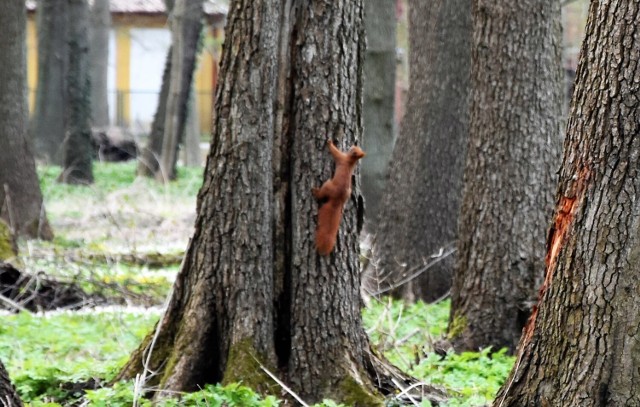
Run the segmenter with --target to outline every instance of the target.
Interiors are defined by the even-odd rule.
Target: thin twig
[[[258,364],[263,371],[268,375],[277,383],[289,394],[293,397],[304,407],[311,407],[307,403],[303,401],[301,397],[299,396],[283,382],[274,374],[267,369],[254,355],[250,354],[250,355]]]
[[[0,301],[19,311],[30,313],[32,312],[18,303],[5,296],[0,294]]]
[[[409,282],[416,278],[430,268],[452,254],[456,252],[457,248],[452,248],[447,251],[439,257],[436,258],[419,269],[414,273],[398,282],[392,285],[371,294],[371,295],[376,296],[387,292],[395,289]]]
[[[395,378],[391,378],[392,381],[397,388],[401,390],[401,395],[402,393],[406,394],[409,399],[414,405],[419,407],[419,404],[406,390]]]

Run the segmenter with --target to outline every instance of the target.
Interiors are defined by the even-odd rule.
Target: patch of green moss
[[[349,406],[360,407],[375,407],[384,405],[382,397],[377,394],[374,390],[367,388],[367,386],[357,381],[352,377],[346,377],[340,384],[339,388],[341,393],[339,398],[341,403]]]
[[[222,384],[227,385],[233,383],[240,382],[244,385],[264,395],[277,395],[279,391],[279,385],[260,367],[263,366],[272,373],[277,371],[275,368],[261,358],[254,347],[250,338],[246,338],[241,341],[231,345],[228,355],[225,372],[224,372]]]
[[[17,257],[18,252],[14,237],[8,224],[0,219],[0,261],[12,261]]]
[[[457,313],[456,314],[449,326],[448,335],[449,338],[452,339],[459,337],[467,328],[468,321],[466,317]]]

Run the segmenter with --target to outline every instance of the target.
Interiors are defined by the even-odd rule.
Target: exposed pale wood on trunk
[[[624,0],[613,2],[592,2],[577,72],[577,80],[567,128],[567,136],[556,199],[556,210],[547,243],[547,267],[539,306],[529,322],[521,341],[517,364],[495,401],[494,406],[640,406],[640,381],[638,357],[640,346],[640,282],[638,278],[640,254],[640,207],[637,203],[640,196],[640,105],[637,98],[640,93],[640,39],[636,22],[640,20],[640,1]]]

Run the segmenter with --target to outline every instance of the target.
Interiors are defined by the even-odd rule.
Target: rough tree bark
[[[63,145],[63,169],[58,179],[62,182],[73,184],[89,184],[93,182],[92,164],[91,127],[91,115],[90,86],[88,28],[89,11],[87,0],[69,0],[69,20],[68,31],[69,57],[67,79],[66,133]]]
[[[532,306],[543,275],[545,234],[553,206],[553,193],[561,143],[562,75],[560,60],[560,5],[558,0],[493,1],[473,0],[473,39],[471,69],[470,141],[464,177],[465,181],[459,225],[458,260],[453,283],[449,333],[456,349],[477,349],[489,346],[514,350]]]
[[[41,0],[37,4],[38,56],[38,76],[35,103],[29,130],[30,136],[34,143],[35,153],[38,157],[51,164],[61,165],[63,160],[62,147],[65,135],[65,111],[67,92],[66,87],[68,58],[67,27],[69,23],[68,18],[68,0]]]
[[[202,28],[203,11],[202,0],[195,1],[177,0],[174,5],[171,15],[172,44],[170,82],[166,102],[165,121],[159,169],[154,176],[160,181],[172,180],[176,178],[176,167],[179,144],[184,138],[187,110],[193,75],[195,67],[199,40]]]
[[[90,39],[89,60],[91,80],[91,109],[93,126],[102,128],[106,128],[110,124],[109,117],[107,83],[109,44],[109,34],[111,26],[111,17],[109,5],[110,0],[94,0],[91,8],[90,17]]]
[[[462,187],[462,176],[468,133],[468,102],[471,20],[470,14],[471,0],[413,2],[409,5],[410,65],[410,88],[406,112],[391,163],[390,178],[385,191],[375,240],[374,253],[382,288],[404,282],[418,272],[423,272],[418,278],[405,284],[400,290],[407,299],[417,298],[429,301],[439,298],[450,290],[453,258],[450,252],[456,238],[457,220]],[[433,262],[432,256],[442,250],[443,259],[426,270],[424,265]]]
[[[43,200],[36,172],[35,162],[27,138],[26,64],[26,12],[23,1],[11,0],[4,5],[0,18],[3,34],[0,38],[0,53],[5,61],[0,66],[0,130],[0,191],[0,217],[6,221],[18,235],[51,239],[53,234],[47,220],[43,204]]]
[[[367,153],[367,160],[362,162],[362,192],[366,202],[366,230],[374,230],[386,179],[388,166],[395,141],[394,110],[395,81],[396,77],[396,0],[367,0],[365,4],[365,28],[367,40],[367,49],[364,62],[363,123],[364,129],[362,147]]]
[[[498,406],[640,406],[640,383],[638,353],[640,346],[640,279],[640,238],[638,226],[640,221],[640,137],[640,70],[640,38],[637,33],[640,9],[638,0],[621,0],[613,2],[591,2],[568,124],[554,219],[547,240],[546,273],[537,311],[532,314],[520,342],[517,363],[494,403]]]
[[[0,360],[0,402],[3,406],[10,407],[22,407],[23,405],[21,400],[17,393],[15,388],[12,384],[9,377],[7,372],[2,362]],[[15,3],[19,3],[16,0],[10,0]],[[24,3],[20,1],[21,4],[24,8]],[[7,7],[4,8],[5,12]]]
[[[331,175],[332,160],[326,148],[326,137],[333,137],[343,149],[358,140],[361,134],[361,81],[364,46],[361,17],[363,0],[333,1],[233,0],[230,5],[214,114],[212,145],[198,202],[198,214],[194,233],[166,311],[153,334],[144,341],[115,380],[129,378],[142,371],[144,365],[159,373],[153,379],[165,390],[193,390],[206,383],[239,381],[261,391],[280,391],[258,364],[278,374],[309,402],[331,397],[351,405],[374,406],[381,402],[375,388],[389,383],[382,376],[374,383],[374,363],[361,322],[359,286],[358,233],[362,223],[362,201],[356,176],[353,195],[347,204],[336,250],[328,257],[319,257],[314,250],[317,205],[310,191]],[[152,342],[153,352],[146,352]]]

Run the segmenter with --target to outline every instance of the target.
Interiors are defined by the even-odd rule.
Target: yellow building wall
[[[33,112],[35,101],[35,92],[37,85],[38,70],[37,43],[38,45],[36,24],[34,20],[30,18],[27,22],[27,74],[28,96],[28,102],[29,112]]]
[[[215,51],[207,44],[213,40],[213,34],[211,28],[206,32],[205,44],[198,58],[197,70],[195,73],[194,87],[193,91],[195,92],[200,129],[201,134],[210,134],[211,130],[212,113],[214,94],[214,77],[217,77],[217,63],[215,59]]]
[[[127,127],[130,125],[130,99],[131,101],[130,92],[131,42],[130,28],[127,26],[115,26],[116,50],[116,77],[115,81],[116,87],[116,126]]]
[[[116,76],[115,80],[116,90],[116,106],[110,106],[110,109],[115,109],[116,125],[126,127],[131,124],[131,99],[130,95],[131,83],[131,60],[136,57],[131,55],[131,28],[146,27],[166,27],[165,23],[159,23],[155,21],[137,21],[134,17],[123,21],[118,21],[114,26],[116,48],[115,52]],[[212,116],[218,70],[218,62],[222,39],[222,29],[209,27],[205,34],[204,46],[199,57],[194,80],[194,90],[196,94],[197,111],[199,116],[201,134],[207,135],[211,134]],[[27,79],[29,91],[28,103],[30,112],[33,112],[38,77],[37,38],[37,28],[34,14],[30,14],[27,23]]]

